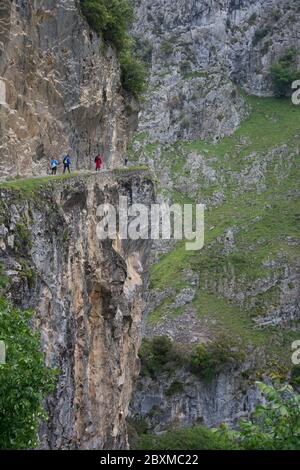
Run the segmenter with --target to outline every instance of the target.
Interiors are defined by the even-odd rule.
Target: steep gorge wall
[[[289,381],[292,365],[290,355],[292,337],[298,338],[300,313],[299,296],[300,276],[298,207],[299,155],[299,109],[287,100],[276,100],[269,68],[280,59],[287,50],[295,49],[298,68],[300,64],[300,6],[298,1],[260,0],[184,0],[136,1],[137,20],[133,29],[141,56],[148,60],[150,71],[150,86],[140,115],[139,128],[130,153],[131,161],[148,164],[157,176],[160,199],[176,202],[203,202],[206,207],[205,220],[206,232],[204,249],[190,257],[186,256],[180,246],[159,242],[153,245],[152,255],[155,260],[144,319],[144,337],[148,340],[156,336],[166,336],[185,350],[201,343],[206,345],[219,341],[219,335],[224,332],[253,347],[247,355],[249,360],[240,367],[224,363],[214,370],[210,382],[191,372],[191,367],[173,363],[161,366],[162,370],[150,377],[146,364],[137,382],[131,406],[131,418],[146,423],[150,432],[160,432],[172,425],[191,426],[201,422],[210,427],[225,422],[234,423],[242,415],[249,415],[259,398],[254,382],[263,379],[272,371]],[[278,223],[278,212],[282,217],[282,229]],[[248,93],[262,98],[245,96],[241,89]]]
[[[37,174],[44,173],[48,169],[50,157],[61,157],[64,152],[70,152],[76,167],[91,169],[96,152],[103,150],[107,166],[114,167],[120,163],[136,121],[136,105],[129,97],[124,98],[121,86],[119,64],[114,50],[91,31],[79,11],[79,2],[75,0],[41,0],[37,1],[1,0],[0,11],[0,176]]]
[[[280,58],[289,47],[299,50],[300,39],[299,24],[299,2],[295,0],[282,1],[276,0],[136,0],[136,21],[133,28],[133,33],[138,42],[138,50],[142,57],[148,61],[150,69],[150,84],[146,102],[140,115],[139,130],[147,134],[147,141],[152,142],[173,143],[179,140],[193,140],[199,138],[215,141],[235,131],[247,114],[247,105],[238,91],[241,86],[247,93],[270,97],[273,93],[269,70],[270,66]]]
[[[100,219],[95,216],[98,205],[103,203],[118,204],[119,195],[128,196],[130,203],[152,204],[154,198],[153,185],[147,173],[133,172],[122,175],[108,173],[104,176],[75,177],[67,181],[39,187],[30,194],[10,189],[1,189],[0,222],[0,260],[9,279],[6,296],[22,307],[32,308],[36,311],[35,326],[42,334],[42,348],[46,355],[46,363],[60,370],[56,393],[45,401],[50,420],[41,427],[41,446],[48,449],[84,449],[127,448],[127,436],[125,422],[132,390],[132,382],[139,370],[137,355],[140,343],[140,327],[148,260],[151,242],[147,240],[137,241],[125,241],[97,240],[96,227]]]

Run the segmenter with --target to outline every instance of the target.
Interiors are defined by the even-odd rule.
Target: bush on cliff
[[[133,6],[129,0],[80,0],[82,11],[88,21],[89,25],[97,32],[103,35],[104,39],[112,43],[117,50],[122,50],[128,41],[128,35],[127,30],[133,19]]]
[[[41,404],[42,400],[54,389],[56,372],[46,367],[44,363],[44,357],[40,350],[40,336],[31,329],[29,323],[32,316],[32,312],[15,308],[7,300],[0,299],[0,338],[6,345],[6,363],[0,365],[0,449],[26,449],[36,447],[38,442],[37,433],[40,422],[47,417]]]
[[[210,342],[206,344],[200,344],[196,347],[191,356],[191,368],[192,372],[204,379],[209,381],[213,379],[215,375],[228,366],[234,367],[241,363],[245,360],[246,354],[241,342],[233,339],[224,333],[218,335],[213,342]]]
[[[126,50],[120,54],[120,61],[122,73],[122,84],[125,90],[130,91],[134,96],[138,98],[142,93],[145,89],[145,85],[146,73],[145,68],[141,61],[132,55],[131,51]]]
[[[86,18],[90,26],[94,31],[103,36],[104,40],[112,44],[118,52],[121,66],[122,78],[122,82],[124,89],[128,91],[137,97],[141,94],[144,89],[145,83],[145,69],[141,61],[133,57],[133,50],[134,44],[128,33],[129,26],[133,20],[133,6],[131,0],[80,0],[81,8],[82,12]]]
[[[146,376],[155,377],[162,372],[173,372],[182,366],[186,360],[184,351],[180,350],[178,345],[165,336],[158,336],[151,339],[144,339],[140,350],[139,355],[141,362],[141,374]]]
[[[277,97],[284,97],[288,95],[291,90],[291,86],[293,81],[300,78],[300,73],[297,69],[296,60],[297,54],[296,50],[292,48],[287,51],[276,64],[273,65],[270,69],[271,75],[273,82],[274,90]]]

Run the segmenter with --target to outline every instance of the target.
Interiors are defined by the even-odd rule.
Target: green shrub
[[[137,97],[141,94],[144,89],[146,74],[145,69],[141,61],[133,57],[133,50],[134,44],[128,33],[128,28],[133,19],[133,6],[131,0],[80,0],[81,9],[91,28],[99,34],[101,34],[105,40],[111,43],[119,53],[120,62],[121,64],[122,82],[124,89],[128,91]]]
[[[288,94],[291,89],[291,85],[293,81],[300,78],[300,73],[297,69],[296,60],[296,50],[292,48],[288,50],[280,60],[270,68],[271,76],[273,81],[274,91],[277,97],[284,97]]]
[[[18,252],[26,253],[32,246],[31,234],[29,230],[25,224],[23,223],[17,223],[15,229],[15,247]]]
[[[223,334],[216,337],[214,341],[206,344],[199,344],[196,348],[191,356],[191,368],[194,373],[207,380],[211,380],[224,366],[235,365],[239,364],[245,360],[245,352],[242,346],[238,342],[234,341],[228,336]]]
[[[119,50],[123,49],[128,41],[128,35],[127,30],[129,25],[133,19],[133,7],[130,1],[126,0],[80,0],[82,11],[92,29],[103,35],[104,39],[110,42]]]
[[[156,377],[156,375],[162,372],[170,372],[175,370],[183,364],[185,360],[184,354],[180,351],[178,346],[165,336],[158,336],[151,339],[143,339],[142,346],[139,355],[141,362],[141,374]]]
[[[37,433],[40,422],[47,417],[41,404],[42,400],[54,389],[55,377],[56,372],[47,368],[44,363],[44,357],[40,350],[40,336],[30,328],[29,323],[33,313],[15,308],[5,300],[0,299],[0,339],[5,342],[7,352],[6,363],[0,366],[0,449],[23,449],[34,448],[38,443]]]
[[[271,29],[269,25],[268,25],[263,28],[264,29],[257,30],[255,31],[254,36],[252,41],[252,45],[255,47],[260,41],[270,33]]]
[[[300,365],[294,365],[291,372],[291,376],[290,383],[294,386],[299,387],[300,385]]]
[[[235,448],[231,441],[225,436],[218,435],[212,431],[202,426],[196,426],[188,429],[171,429],[166,434],[159,436],[146,434],[139,437],[136,447],[137,449],[148,450],[223,450],[227,450]]]
[[[136,447],[139,441],[139,436],[146,434],[148,433],[149,427],[148,423],[145,418],[127,418],[126,422],[127,426],[128,439],[129,443],[131,449]]]
[[[145,89],[146,71],[144,66],[140,60],[135,58],[129,50],[127,50],[120,53],[120,60],[122,75],[122,84],[125,90],[131,92],[137,99]]]
[[[170,386],[166,392],[166,395],[170,397],[171,396],[182,393],[184,391],[184,387],[183,383],[177,380],[175,380]]]
[[[30,265],[27,260],[23,259],[19,261],[21,262],[20,263],[22,268],[20,274],[21,278],[25,280],[26,280],[29,289],[30,289],[34,287],[36,280],[36,273],[32,267]]]
[[[295,392],[292,387],[287,385],[277,388],[261,383],[257,383],[266,401],[266,404],[257,406],[250,420],[242,419],[239,423],[239,431],[229,430],[226,426],[222,426],[220,430],[215,430],[215,432],[226,439],[230,440],[232,444],[240,447],[246,450],[300,450],[300,395]]]

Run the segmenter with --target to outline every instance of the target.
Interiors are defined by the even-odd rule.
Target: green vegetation
[[[256,30],[253,38],[252,43],[254,47],[260,42],[261,42],[263,38],[267,36],[271,31],[271,29],[269,25],[267,25],[263,28],[258,30]]]
[[[221,436],[202,426],[197,426],[187,429],[171,429],[162,436],[158,436],[146,434],[140,436],[136,445],[136,449],[147,450],[223,450],[221,449],[232,450],[236,448],[226,437]]]
[[[28,261],[24,259],[23,258],[20,262],[22,269],[20,273],[21,278],[26,280],[27,282],[27,284],[30,289],[34,287],[36,280],[36,273],[33,268],[29,265]]]
[[[113,169],[113,172],[116,173],[128,173],[136,171],[148,171],[149,169],[149,167],[145,165],[136,165],[134,166],[122,167]]]
[[[179,183],[183,177],[198,183],[194,198],[199,202],[204,201],[209,207],[205,214],[205,246],[200,252],[186,252],[184,243],[178,243],[172,252],[164,256],[151,268],[151,287],[160,289],[173,288],[172,293],[149,315],[149,322],[156,323],[167,316],[181,315],[181,311],[170,308],[176,295],[189,283],[184,277],[187,269],[199,274],[202,281],[192,304],[201,319],[215,336],[222,331],[250,345],[264,349],[279,358],[278,362],[288,360],[289,344],[294,333],[273,328],[256,329],[253,321],[280,306],[280,284],[286,264],[293,268],[299,259],[299,245],[289,241],[299,239],[300,234],[298,193],[300,156],[298,151],[299,145],[300,111],[289,100],[269,98],[245,97],[251,109],[249,116],[231,137],[226,137],[215,144],[198,140],[190,143],[182,142],[164,148],[158,164],[158,174],[167,167],[174,185],[171,191],[161,190],[165,195],[175,202],[191,202],[192,198]],[[186,157],[192,153],[200,155],[204,164],[214,172],[214,178],[211,182],[199,172],[189,168]],[[234,231],[234,244],[228,251],[224,250],[225,235],[229,227]],[[253,286],[264,283],[269,284],[274,275],[279,281],[258,293],[252,294]],[[151,159],[156,151],[154,148],[141,150]],[[222,197],[217,206],[211,207],[215,196],[221,193]],[[243,301],[237,302],[239,292]],[[230,286],[234,282],[234,293]],[[223,288],[228,286],[226,295]]]
[[[17,252],[21,253],[25,253],[30,249],[32,245],[31,234],[25,223],[17,223],[15,229],[15,248]]]
[[[187,80],[192,80],[194,78],[208,78],[208,74],[207,72],[193,71],[193,72],[184,73],[183,78]]]
[[[151,339],[143,339],[142,346],[139,354],[141,361],[141,374],[155,379],[158,374],[165,373],[172,374],[177,370],[183,367],[204,380],[210,381],[222,370],[226,367],[235,367],[244,361],[246,357],[246,351],[245,346],[241,341],[231,337],[229,333],[217,334],[213,341],[195,346],[185,346],[172,341],[167,336],[158,336]],[[175,378],[166,393],[169,396],[182,392],[184,385]]]
[[[300,78],[300,73],[297,69],[297,51],[294,49],[289,49],[284,55],[277,63],[272,66],[270,70],[275,90],[276,96],[280,97],[284,97],[291,92],[291,86],[293,81]]]
[[[182,393],[184,390],[184,384],[181,382],[177,380],[175,380],[170,386],[166,392],[166,395],[170,397],[171,396]]]
[[[299,108],[292,104],[290,100],[279,100],[275,98],[261,98],[253,96],[244,96],[251,108],[251,112],[249,116],[232,136],[226,137],[221,140],[216,144],[208,143],[202,140],[197,140],[193,142],[183,143],[180,147],[186,151],[205,152],[207,157],[212,156],[218,157],[216,164],[220,169],[225,162],[224,170],[235,167],[233,165],[237,164],[241,165],[247,163],[244,158],[254,152],[261,154],[283,144],[295,142],[295,135],[298,135],[300,120],[300,115]],[[223,162],[225,155],[231,155],[231,160]]]
[[[9,189],[21,191],[28,195],[39,189],[45,185],[74,178],[79,175],[78,171],[70,174],[64,174],[56,176],[51,176],[28,178],[19,178],[6,181],[0,183],[0,189]],[[84,177],[84,174],[80,175]]]
[[[133,56],[131,50],[126,50],[121,52],[120,57],[120,61],[122,73],[122,84],[125,90],[130,92],[137,98],[145,91],[146,71],[143,63],[134,57]]]
[[[116,49],[120,50],[124,48],[124,44],[129,42],[129,39],[127,29],[133,18],[133,10],[131,2],[127,0],[80,0],[82,11],[92,29],[99,33],[102,33],[104,39],[113,44]]]
[[[91,28],[97,33],[102,35],[104,39],[114,46],[118,52],[122,71],[122,82],[124,89],[128,91],[137,97],[144,91],[145,87],[146,72],[142,62],[133,55],[134,44],[128,33],[128,28],[133,19],[133,6],[131,0],[80,0],[82,12],[87,20]]]
[[[54,390],[56,372],[47,368],[44,363],[44,357],[40,350],[40,335],[33,332],[29,325],[33,313],[15,308],[6,300],[0,299],[0,339],[5,342],[7,351],[6,364],[0,366],[0,449],[23,449],[34,448],[38,442],[37,433],[40,422],[45,419],[46,415],[41,403],[46,396]]]
[[[180,364],[183,364],[186,359],[185,352],[181,349],[167,337],[163,336],[158,336],[151,339],[144,339],[140,351],[139,356],[141,360],[142,375],[153,377],[162,372],[172,372],[176,368],[180,367]]]
[[[292,386],[296,386],[299,387],[300,385],[300,365],[294,365],[291,372],[291,377],[290,382]]]
[[[246,351],[243,350],[243,345],[239,343],[228,335],[222,334],[213,339],[215,340],[206,344],[199,344],[194,351],[191,357],[191,363],[193,372],[206,380],[210,380],[219,372],[227,366],[234,365],[234,366],[244,361],[246,357]]]
[[[230,430],[224,426],[216,433],[221,437],[244,450],[300,450],[300,395],[294,391],[292,387],[287,385],[279,387],[270,386],[262,383],[258,383],[260,389],[266,400],[266,404],[257,406],[251,420],[242,419],[239,423],[239,430],[236,431]]]

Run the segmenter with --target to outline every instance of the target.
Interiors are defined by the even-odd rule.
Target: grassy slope
[[[13,179],[0,183],[0,189],[6,189],[19,190],[26,193],[29,193],[35,190],[48,183],[57,182],[70,179],[75,177],[79,175],[79,172],[74,172],[70,174],[65,174],[54,176],[50,176],[27,178],[19,178]]]
[[[194,303],[201,318],[208,317],[217,321],[217,328],[228,330],[255,345],[267,345],[278,344],[278,334],[269,330],[259,331],[253,329],[253,317],[264,314],[271,306],[277,306],[279,293],[275,286],[256,296],[254,302],[242,306],[229,296],[220,295],[218,285],[234,277],[237,291],[250,291],[257,281],[270,278],[276,269],[276,276],[280,277],[285,264],[293,265],[300,258],[299,246],[289,243],[288,236],[299,240],[300,209],[297,194],[299,183],[300,108],[293,105],[288,101],[269,98],[246,97],[252,108],[252,113],[233,136],[225,138],[215,145],[200,141],[179,143],[172,147],[165,148],[158,166],[169,169],[174,183],[173,190],[167,192],[175,201],[188,201],[192,198],[177,183],[184,174],[188,179],[191,175],[186,163],[187,155],[192,152],[204,156],[206,164],[215,171],[217,178],[212,184],[199,173],[195,199],[199,202],[205,199],[209,206],[210,198],[217,192],[223,192],[223,203],[206,211],[206,237],[205,248],[200,252],[186,252],[182,243],[178,244],[175,250],[161,259],[160,263],[154,265],[152,271],[152,286],[158,288],[175,287],[177,291],[184,287],[183,272],[186,268],[191,268],[200,274],[201,278],[209,281],[199,289]],[[233,253],[225,254],[220,239],[229,227],[237,228]],[[173,301],[173,295],[153,312],[148,321],[155,323],[164,315],[181,314],[165,308]],[[264,168],[262,186],[248,178],[254,163]],[[142,150],[150,160],[157,147],[152,143]],[[279,342],[288,343],[295,333],[287,333]],[[278,152],[270,157],[270,150],[286,145]],[[276,268],[266,267],[266,262],[276,262]],[[240,181],[238,174],[244,174],[244,180]],[[141,141],[146,137],[140,134],[137,139]]]

